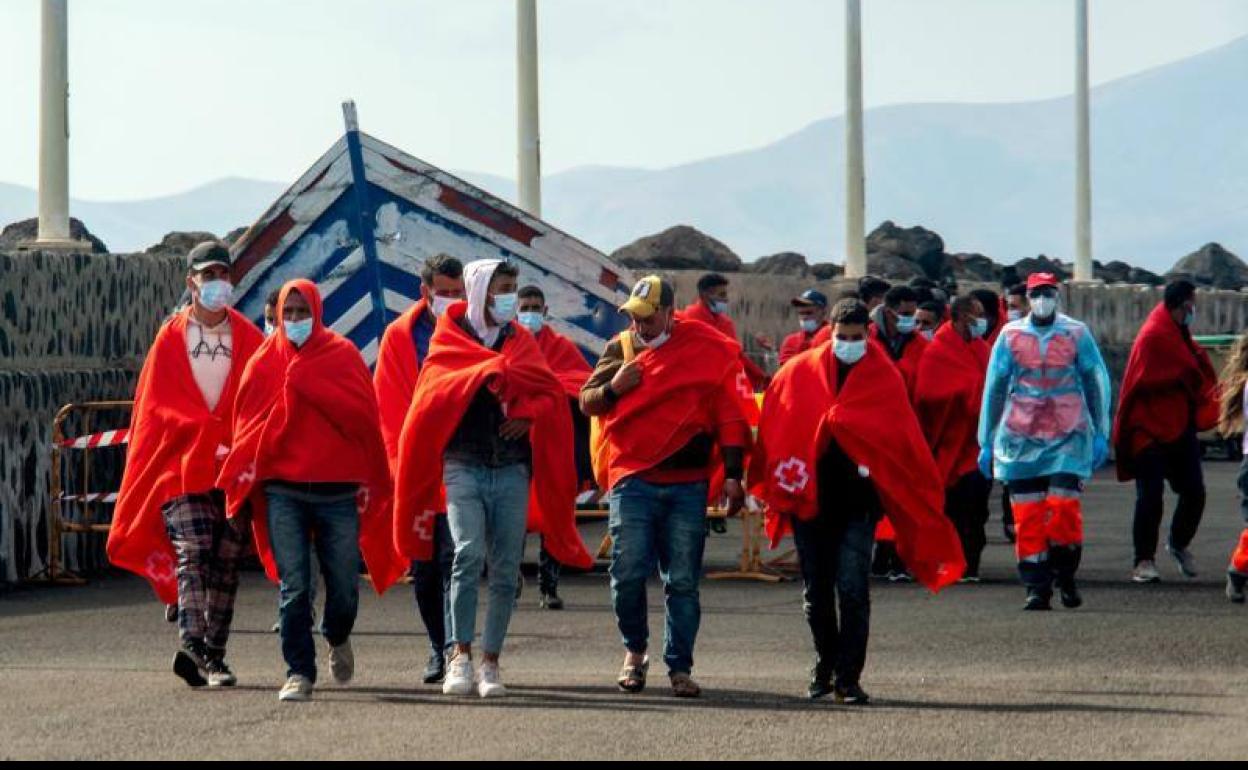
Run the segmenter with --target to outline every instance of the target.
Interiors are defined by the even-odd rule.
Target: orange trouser
[[[1016,531],[1016,555],[1019,561],[1034,560],[1048,552],[1050,546],[1077,546],[1082,544],[1083,532],[1081,501],[1076,490],[1055,489],[1046,494],[1022,494],[1012,497]]]
[[[1248,575],[1248,528],[1245,528],[1241,534],[1237,545],[1231,556],[1230,570],[1240,574]]]

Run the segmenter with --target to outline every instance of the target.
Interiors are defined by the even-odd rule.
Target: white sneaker
[[[1198,575],[1194,557],[1190,551],[1186,548],[1178,549],[1168,542],[1167,545],[1167,550],[1175,561],[1182,575],[1189,579],[1195,579]]]
[[[448,695],[466,696],[472,693],[474,685],[474,673],[472,661],[469,655],[458,652],[450,661],[446,677],[443,683],[443,694]]]
[[[506,695],[507,691],[501,680],[501,672],[497,662],[483,662],[476,676],[477,690],[481,698],[501,697]]]
[[[350,681],[353,677],[355,664],[353,650],[349,639],[336,646],[331,645],[328,658],[331,674],[336,682],[344,684]]]
[[[1131,576],[1132,581],[1139,584],[1156,583],[1160,582],[1161,578],[1155,564],[1152,560],[1142,560],[1134,569]]]
[[[311,699],[313,691],[313,685],[312,681],[301,675],[291,675],[279,692],[279,701],[305,702]]]

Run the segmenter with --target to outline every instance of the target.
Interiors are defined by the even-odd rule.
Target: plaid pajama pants
[[[247,527],[244,519],[228,520],[225,515],[223,495],[215,491],[207,494],[190,494],[171,499],[161,507],[167,533],[176,554],[178,583],[178,621],[180,636],[185,641],[193,639],[204,641],[210,649],[223,651],[228,640],[239,579],[239,566],[247,546]]]

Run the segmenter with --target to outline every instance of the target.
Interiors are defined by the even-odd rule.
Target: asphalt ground
[[[812,653],[796,582],[705,581],[695,673],[706,691],[700,701],[675,700],[658,665],[644,694],[624,696],[612,684],[622,658],[604,574],[565,576],[561,589],[568,606],[562,613],[538,609],[535,581],[529,578],[504,651],[503,668],[510,695],[505,699],[449,698],[418,680],[428,649],[406,585],[379,598],[365,588],[355,635],[357,678],[347,687],[323,683],[310,704],[279,703],[275,697],[285,675],[273,624],[277,591],[255,572],[243,577],[229,659],[241,682],[235,689],[191,691],[168,671],[177,636],[143,581],[118,575],[73,588],[19,588],[0,595],[0,758],[130,759],[355,758],[422,759],[1015,759],[1244,758],[1248,753],[1248,607],[1231,605],[1223,595],[1224,567],[1241,527],[1231,462],[1206,463],[1209,504],[1193,549],[1203,570],[1196,580],[1183,580],[1166,556],[1158,560],[1165,581],[1148,587],[1130,584],[1132,488],[1105,476],[1090,483],[1085,499],[1087,546],[1081,576],[1086,602],[1082,609],[1026,614],[995,503],[981,585],[958,585],[935,597],[915,585],[872,583],[872,635],[863,683],[875,702],[865,709],[803,698]],[[711,536],[707,570],[734,565],[741,532],[731,521],[728,534]],[[662,645],[661,588],[650,591],[653,647]],[[599,522],[583,528],[586,542],[596,543],[604,527]]]

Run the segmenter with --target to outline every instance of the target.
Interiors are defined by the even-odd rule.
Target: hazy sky
[[[169,194],[227,175],[291,182],[341,134],[340,100],[355,98],[364,130],[442,167],[514,176],[514,1],[498,0],[70,0],[71,194],[84,199],[118,200]],[[843,112],[843,2],[839,0],[538,0],[543,158],[547,174],[586,164],[662,167],[769,143],[816,120]],[[864,0],[865,96],[868,106],[918,101],[1024,101],[1070,93],[1073,79],[1073,0]],[[1191,55],[1248,34],[1248,0],[1091,0],[1091,76],[1096,84]],[[0,181],[36,184],[39,0],[0,0]]]

